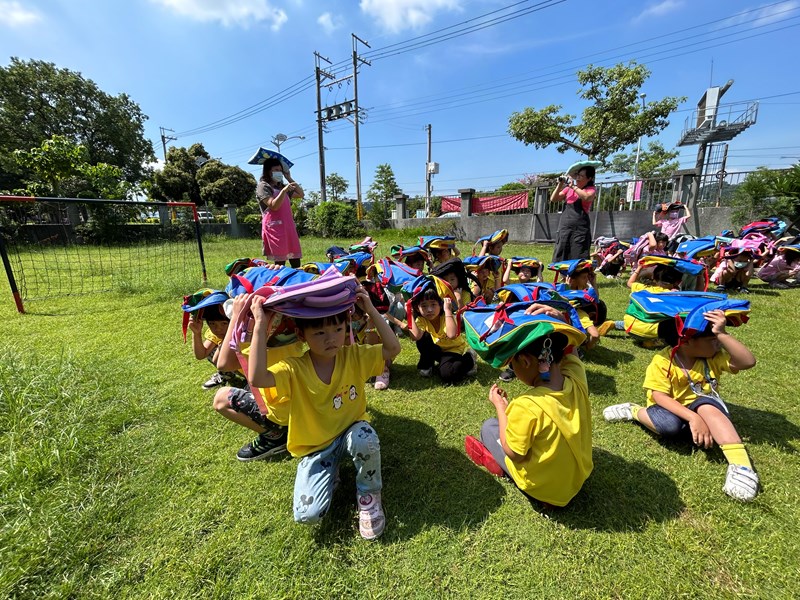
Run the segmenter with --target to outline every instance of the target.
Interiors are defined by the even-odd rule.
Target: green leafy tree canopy
[[[328,200],[335,202],[341,201],[349,186],[349,182],[337,173],[333,172],[326,176],[325,181],[326,194],[329,196]]]
[[[147,165],[155,160],[152,143],[144,137],[144,122],[147,118],[136,103],[125,94],[112,96],[100,90],[94,82],[73,71],[58,68],[52,63],[34,60],[28,61],[12,58],[10,64],[0,68],[0,188],[12,189],[28,175],[18,167],[12,156],[14,150],[28,151],[57,135],[85,148],[87,154],[85,162],[92,165],[103,163],[117,167],[126,181],[137,185],[150,176]]]
[[[592,159],[604,161],[612,154],[637,141],[639,137],[653,136],[670,124],[667,118],[685,98],[670,97],[648,102],[643,109],[640,99],[640,89],[651,73],[647,68],[632,61],[626,65],[621,63],[611,67],[598,67],[590,65],[584,70],[578,71],[577,78],[581,88],[577,95],[591,104],[583,112],[580,122],[575,123],[576,115],[561,113],[562,105],[550,105],[538,110],[529,107],[520,112],[513,113],[509,119],[509,134],[526,145],[542,148],[553,145],[561,154],[571,149]]]
[[[373,181],[367,193],[367,198],[371,203],[371,207],[369,213],[369,220],[372,226],[379,229],[384,227],[389,215],[388,205],[395,195],[402,192],[397,183],[392,169],[389,163],[384,163],[377,166]]]
[[[678,150],[667,151],[660,141],[650,141],[646,150],[642,149],[639,154],[638,168],[636,165],[636,152],[628,154],[622,153],[614,155],[610,161],[608,171],[615,173],[624,174],[645,179],[669,177],[679,166],[677,158],[679,154]]]

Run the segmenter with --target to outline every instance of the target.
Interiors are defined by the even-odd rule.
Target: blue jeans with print
[[[380,449],[380,441],[373,427],[365,421],[357,421],[327,447],[301,459],[298,466],[294,491],[294,520],[299,523],[311,524],[320,520],[328,511],[332,498],[334,485],[341,460],[345,455],[352,459],[356,470],[356,484],[358,495],[364,495],[380,492],[382,487]]]

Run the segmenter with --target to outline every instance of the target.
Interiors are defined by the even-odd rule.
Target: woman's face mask
[[[283,181],[283,175],[282,171],[273,171],[272,174],[273,181],[277,183],[282,183]]]

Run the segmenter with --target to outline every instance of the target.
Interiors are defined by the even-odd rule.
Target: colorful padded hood
[[[374,259],[373,255],[370,252],[360,251],[334,259],[334,263],[348,262],[357,268],[368,267],[373,263]]]
[[[565,277],[570,277],[579,272],[587,269],[593,272],[594,268],[594,264],[589,259],[575,259],[565,261],[555,262],[548,265],[548,269],[555,272],[554,283],[558,282],[559,276]]]
[[[472,256],[464,258],[462,261],[467,271],[476,271],[482,267],[486,268],[493,272],[501,270],[503,266],[503,260],[501,257],[493,255],[486,255],[482,256]]]
[[[230,298],[225,292],[209,288],[203,288],[188,296],[184,296],[181,308],[184,312],[182,326],[182,330],[184,343],[186,340],[189,318],[192,313],[196,313],[196,316],[202,318],[202,312],[203,308],[214,305],[221,305]]]
[[[390,248],[390,254],[393,259],[406,263],[408,258],[417,254],[421,256],[427,264],[431,264],[431,257],[428,251],[419,246],[405,247],[401,245],[395,245]]]
[[[374,273],[381,285],[389,289],[393,293],[399,293],[404,285],[411,282],[422,274],[419,270],[411,268],[410,266],[387,257],[380,260],[373,265]]]
[[[443,235],[437,236],[433,236],[419,236],[419,246],[423,249],[427,250],[434,249],[455,249],[455,237]]]
[[[695,260],[659,255],[645,255],[639,261],[639,265],[644,267],[651,266],[664,265],[672,268],[681,273],[696,276],[701,274],[706,271],[706,266],[702,263]]]
[[[469,284],[467,271],[463,261],[457,257],[453,257],[435,266],[431,271],[431,274],[436,276],[442,278],[451,273],[455,274],[458,280],[459,286],[462,290],[469,290]]]
[[[469,307],[463,314],[464,331],[467,343],[487,362],[496,368],[504,368],[518,352],[539,338],[554,333],[563,333],[567,338],[570,346],[580,346],[587,337],[583,330],[546,315],[526,315],[525,311],[531,304],[527,302],[521,303]]]
[[[747,321],[750,308],[749,300],[731,299],[725,294],[706,292],[680,291],[657,293],[642,290],[631,294],[626,314],[647,323],[656,323],[677,317],[688,318],[689,314],[698,309],[700,313],[719,308],[725,311],[730,325],[737,326]],[[690,325],[694,327],[697,323],[697,317],[693,317]]]
[[[407,321],[410,325],[414,320],[412,304],[415,298],[432,288],[442,300],[449,297],[452,302],[455,309],[457,306],[457,300],[454,292],[447,282],[437,276],[431,275],[421,275],[414,280],[404,285],[401,291],[404,297],[407,298],[406,305]],[[457,325],[460,320],[456,319]]]
[[[231,276],[237,274],[246,269],[257,266],[266,266],[267,262],[261,259],[255,258],[238,258],[225,266],[224,269],[227,276]]]
[[[715,239],[714,237],[706,237],[687,240],[679,244],[676,251],[684,255],[690,259],[696,259],[717,254]]]
[[[301,265],[300,270],[314,275],[318,275],[324,272],[332,266],[341,272],[344,272],[347,268],[349,266],[347,262],[332,263],[320,262],[312,262]]]
[[[316,277],[316,275],[292,268],[283,266],[278,269],[267,267],[252,267],[231,276],[231,280],[224,290],[232,299],[242,293],[251,293],[264,286],[281,286],[310,281]]]
[[[491,234],[480,237],[475,243],[474,246],[482,245],[483,242],[486,241],[492,244],[500,242],[507,242],[509,238],[509,233],[507,229],[503,229],[495,231]]]
[[[542,264],[539,259],[532,257],[522,257],[516,256],[511,258],[511,270],[517,274],[523,268],[528,268],[535,273],[541,269]]]
[[[349,246],[349,253],[353,254],[360,252],[367,252],[373,254],[378,245],[379,244],[370,237],[372,236],[367,236],[365,239],[358,243]]]

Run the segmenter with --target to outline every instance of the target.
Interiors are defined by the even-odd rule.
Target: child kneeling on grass
[[[591,414],[585,370],[574,349],[586,338],[583,332],[563,322],[564,317],[557,309],[540,304],[532,304],[524,314],[544,316],[539,323],[528,323],[529,334],[521,338],[526,345],[506,351],[514,353],[510,363],[517,378],[531,388],[527,393],[509,401],[506,391],[494,384],[489,393],[489,400],[494,406],[498,416],[483,422],[479,440],[472,436],[465,438],[465,451],[472,461],[498,476],[508,476],[527,495],[548,505],[565,506],[578,492],[592,471]],[[510,334],[504,334],[505,343],[516,346],[520,341]]]
[[[216,411],[225,418],[257,433],[257,437],[243,446],[237,453],[237,459],[244,462],[265,459],[286,451],[287,429],[285,425],[280,425],[268,414],[262,414],[252,391],[230,387],[222,387],[216,392],[213,404]],[[287,358],[303,356],[303,343],[289,332],[276,330],[266,342],[269,347],[266,368]],[[229,368],[236,368],[239,364],[231,345],[236,323],[247,302],[248,296],[242,293],[233,300],[233,312],[230,325],[220,346],[219,365]],[[263,397],[277,399],[277,392],[274,388],[261,388],[256,391]],[[244,344],[241,351],[242,355],[249,357],[251,346]]]
[[[670,345],[654,356],[647,370],[643,386],[647,392],[647,408],[630,402],[607,407],[603,412],[606,422],[635,421],[662,437],[678,437],[690,434],[694,445],[707,449],[718,443],[729,464],[723,491],[736,500],[750,501],[758,494],[759,478],[752,465],[742,441],[732,423],[726,406],[717,393],[717,381],[722,372],[736,373],[754,367],[757,360],[746,346],[726,332],[726,314],[721,310],[712,310],[703,314],[708,323],[704,330],[688,339],[681,340],[675,320],[668,320],[659,324],[659,336]]]
[[[298,337],[309,345],[307,352],[298,358],[288,358],[267,369],[268,350],[266,342],[274,313],[263,309],[264,297],[254,296],[250,307],[255,321],[248,368],[248,379],[253,387],[276,387],[278,398],[264,398],[272,417],[288,426],[287,450],[295,457],[301,458],[297,471],[294,493],[294,520],[299,523],[315,523],[326,514],[330,505],[341,459],[346,456],[352,459],[356,469],[357,502],[360,534],[364,539],[376,539],[385,529],[385,519],[381,499],[382,486],[380,444],[377,433],[367,421],[365,387],[366,380],[383,372],[385,361],[392,361],[400,352],[400,344],[387,323],[373,306],[363,286],[356,287],[357,304],[370,316],[382,340],[382,345],[345,345],[349,310],[325,318],[295,319]]]

